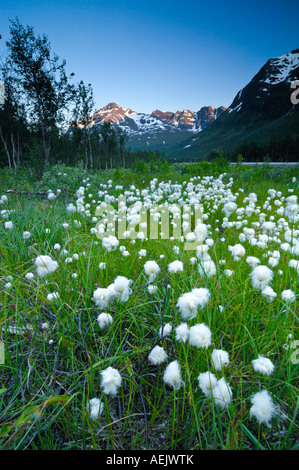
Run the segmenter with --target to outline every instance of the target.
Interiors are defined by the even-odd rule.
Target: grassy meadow
[[[166,174],[135,173],[131,170],[109,170],[98,173],[62,166],[52,168],[37,181],[27,173],[12,174],[4,169],[0,175],[0,448],[6,450],[265,450],[293,450],[299,448],[298,433],[299,342],[298,319],[299,231],[298,168],[280,170],[227,168],[224,172],[190,165],[189,173],[173,166]],[[164,231],[162,219],[169,209],[169,235]],[[158,238],[151,237],[149,227],[153,220],[158,228]],[[118,231],[118,220],[127,223],[125,234]],[[106,230],[111,228],[116,227],[114,235]]]

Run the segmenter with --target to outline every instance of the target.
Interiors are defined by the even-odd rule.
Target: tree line
[[[6,55],[1,60],[1,79],[4,86],[4,99],[0,105],[0,167],[8,166],[12,170],[18,169],[21,165],[33,167],[40,174],[47,170],[51,164],[62,163],[69,165],[81,164],[85,168],[96,170],[131,166],[136,159],[144,157],[139,153],[135,153],[126,148],[127,134],[121,129],[116,127],[110,122],[105,122],[99,127],[91,126],[91,117],[95,110],[95,105],[92,86],[81,81],[74,83],[74,73],[66,74],[66,60],[62,60],[51,50],[51,45],[46,35],[37,35],[31,26],[23,26],[17,17],[16,20],[10,20],[10,37],[6,44]]]

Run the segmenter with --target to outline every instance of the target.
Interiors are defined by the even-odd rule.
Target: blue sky
[[[230,1],[150,0],[129,1],[113,0],[34,1],[30,0],[6,2],[0,0],[0,32],[1,36],[0,53],[5,53],[5,42],[9,37],[9,20],[18,17],[22,24],[32,26],[36,33],[47,35],[56,54],[66,60],[68,72],[74,72],[76,81],[82,80],[92,85],[97,109],[112,101],[136,111],[149,113],[156,109],[173,111],[187,109],[197,111],[203,106],[229,106],[239,90],[245,86],[269,58],[279,56],[299,47],[298,21],[299,1]]]

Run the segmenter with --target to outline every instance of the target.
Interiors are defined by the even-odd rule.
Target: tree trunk
[[[9,150],[7,144],[6,140],[5,140],[2,132],[2,128],[0,126],[0,131],[1,139],[3,143],[7,156],[8,160],[9,168],[10,172],[12,170],[11,159]]]

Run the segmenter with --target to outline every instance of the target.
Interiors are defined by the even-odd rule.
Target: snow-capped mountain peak
[[[299,65],[299,50],[296,50],[278,57],[270,59],[269,64],[269,72],[267,78],[263,81],[272,85],[278,84],[283,81],[288,81],[288,82],[292,81],[292,76],[291,78],[292,73]]]

